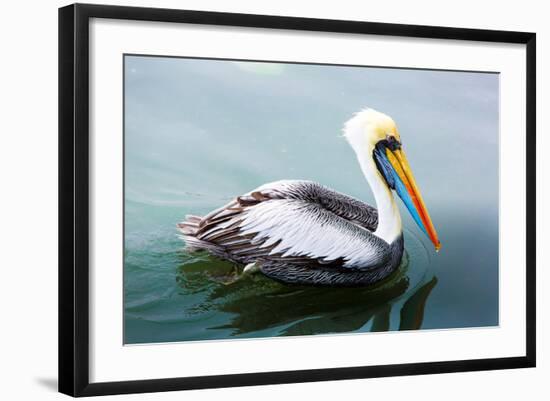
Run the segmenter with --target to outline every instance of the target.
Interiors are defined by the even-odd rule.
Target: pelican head
[[[374,181],[383,183],[390,193],[391,189],[397,193],[420,228],[430,239],[436,250],[440,249],[440,242],[402,147],[401,139],[397,126],[391,117],[369,108],[355,114],[344,126],[344,135],[356,154],[366,176],[375,191]]]

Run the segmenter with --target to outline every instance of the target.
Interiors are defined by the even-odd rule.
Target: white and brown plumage
[[[190,250],[204,249],[217,256],[259,270],[267,276],[288,283],[341,286],[367,285],[382,280],[399,266],[404,247],[400,215],[392,193],[397,192],[421,228],[439,250],[439,241],[417,187],[402,149],[397,127],[391,118],[370,108],[358,113],[345,124],[344,135],[356,153],[361,168],[374,193],[378,210],[361,201],[310,181],[284,180],[263,185],[203,217],[189,216],[178,227]]]

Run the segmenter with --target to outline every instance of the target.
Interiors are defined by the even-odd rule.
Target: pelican
[[[202,217],[189,215],[177,226],[190,251],[205,250],[216,256],[244,266],[244,273],[258,271],[280,282],[307,285],[344,286],[371,285],[384,279],[398,268],[404,251],[404,243],[401,218],[392,190],[399,196],[419,227],[429,237],[437,252],[441,245],[402,147],[401,137],[392,118],[380,112],[367,108],[355,114],[343,127],[344,136],[355,153],[361,169],[374,194],[376,208],[350,196],[340,193],[315,182],[303,180],[283,180],[265,184],[241,196]]]

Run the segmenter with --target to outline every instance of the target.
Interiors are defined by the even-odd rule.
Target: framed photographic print
[[[210,12],[77,4],[59,9],[59,391],[75,396],[161,391],[527,367],[535,366],[535,33],[531,33]]]

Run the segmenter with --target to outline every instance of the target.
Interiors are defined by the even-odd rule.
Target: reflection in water
[[[213,311],[228,313],[230,317],[222,324],[210,328],[210,330],[228,329],[232,336],[261,336],[263,331],[268,336],[286,336],[365,331],[411,330],[421,328],[426,302],[437,281],[435,276],[427,277],[425,271],[420,280],[410,275],[408,256],[404,257],[400,268],[383,282],[367,288],[339,288],[311,287],[283,284],[267,278],[261,274],[249,275],[241,275],[241,268],[206,255],[202,255],[192,260],[188,259],[179,267],[177,281],[183,292],[187,293],[210,287],[210,292],[205,301],[199,307],[202,312]],[[397,316],[397,323],[392,328],[392,315]]]
[[[417,329],[421,328],[423,319],[426,302],[432,290],[437,283],[437,279],[434,275],[430,281],[423,285],[410,296],[404,304],[401,310],[400,315],[401,319],[400,323],[399,330],[404,330]]]

